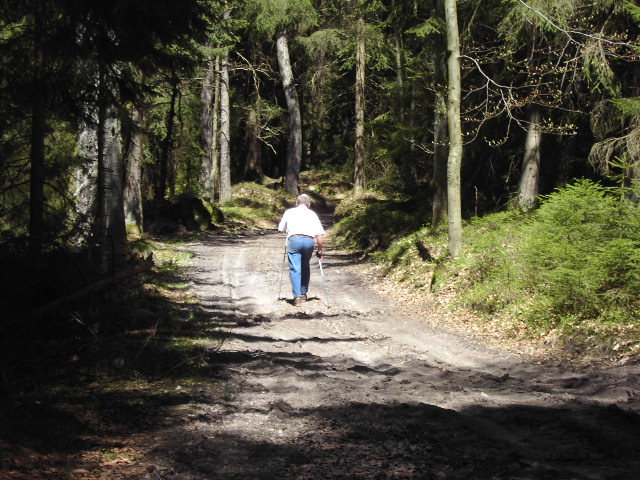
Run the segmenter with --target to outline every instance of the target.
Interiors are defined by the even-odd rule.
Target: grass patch
[[[398,196],[394,197],[374,192],[369,192],[359,198],[351,197],[345,198],[335,210],[336,217],[335,232],[337,245],[343,247],[368,254],[389,248],[393,241],[418,230],[424,223],[427,213],[419,202],[412,198]]]
[[[337,168],[330,168],[319,170],[301,172],[299,185],[301,193],[306,193],[311,196],[313,202],[317,204],[325,205],[348,198],[352,188],[352,183],[351,174],[344,171],[342,167]]]
[[[228,232],[243,232],[261,229],[272,229],[276,228],[278,220],[291,201],[291,196],[282,190],[277,190],[253,183],[247,182],[233,186],[233,198],[227,203],[221,207],[225,218],[223,229]]]
[[[382,266],[384,273],[399,281],[410,283],[413,287],[421,289],[428,293],[434,290],[443,262],[446,257],[446,237],[441,233],[434,233],[423,227],[422,229],[393,241],[388,248],[372,253],[372,258]]]

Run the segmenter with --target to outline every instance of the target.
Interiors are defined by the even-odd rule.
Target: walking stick
[[[284,270],[284,266],[286,261],[287,255],[287,243],[285,239],[284,257],[282,263],[280,279],[279,291],[278,296],[278,300],[282,299],[281,295],[281,291],[283,282]]]
[[[318,263],[322,280],[323,289],[325,301],[324,302],[327,307],[329,307],[329,302],[326,289],[325,279],[322,266],[322,261],[320,257],[318,257]]]

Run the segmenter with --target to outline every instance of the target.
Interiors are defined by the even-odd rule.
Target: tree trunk
[[[431,227],[435,229],[448,219],[447,190],[448,140],[447,117],[447,110],[446,97],[442,92],[438,91],[435,97],[434,126],[434,159],[433,182],[434,190],[432,212]]]
[[[536,207],[538,200],[540,163],[541,155],[541,146],[542,134],[540,129],[541,119],[541,112],[537,106],[532,106],[529,115],[529,122],[522,167],[522,171],[518,191],[517,204],[524,212]]]
[[[203,155],[201,161],[201,182],[203,190],[203,196],[211,201],[215,201],[216,189],[216,181],[214,172],[217,172],[217,146],[219,95],[219,57],[215,56],[215,60],[210,60],[203,82],[201,96],[202,104],[201,117],[200,115],[202,133],[201,138],[201,147],[203,151]]]
[[[103,166],[104,172],[102,176],[104,183],[99,186],[103,189],[102,234],[102,273],[114,272],[124,264],[124,254],[126,239],[126,234],[124,210],[124,167],[121,146],[121,125],[116,110],[113,106],[109,106],[104,125],[104,145]]]
[[[45,109],[45,60],[43,38],[43,30],[44,14],[38,4],[34,9],[34,71],[31,88],[32,121],[31,125],[30,180],[29,215],[29,253],[32,258],[37,258],[42,251],[44,236],[44,194],[45,172],[45,138],[46,132]]]
[[[259,88],[260,82],[257,73],[253,71],[253,78],[251,84],[251,103],[246,122],[246,138],[247,152],[244,170],[244,180],[250,181],[262,182],[264,175],[262,163],[262,155],[260,135],[261,135],[261,100]],[[250,35],[248,41],[250,45],[250,63],[253,65],[258,65],[260,61],[259,56],[260,42],[254,35]]]
[[[161,145],[161,150],[159,160],[159,173],[158,182],[156,186],[155,199],[164,199],[166,194],[169,168],[169,156],[172,150],[173,144],[173,133],[174,121],[176,114],[176,103],[179,90],[179,80],[174,71],[171,80],[171,93],[169,110],[166,122],[166,133]]]
[[[100,269],[102,273],[114,272],[124,261],[124,250],[126,239],[126,234],[124,214],[124,167],[121,146],[121,127],[117,110],[111,102],[120,96],[115,90],[115,86],[107,85],[105,75],[101,72],[99,85],[98,130],[97,140],[98,148],[98,167],[97,200],[99,219],[99,233],[97,237],[99,242],[100,260]]]
[[[107,209],[106,202],[106,182],[105,178],[106,174],[105,162],[106,126],[107,108],[105,94],[105,74],[100,70],[98,80],[97,131],[96,135],[97,141],[97,150],[96,191],[95,210],[96,218],[92,227],[92,239],[91,246],[93,259],[99,267],[103,273],[108,264],[108,260],[105,256],[105,242],[109,240],[106,235],[106,222],[105,213]]]
[[[216,72],[214,84],[214,100],[212,122],[211,166],[211,190],[212,194],[210,198],[213,201],[219,193],[220,189],[220,172],[218,156],[219,156],[219,150],[218,145],[220,129],[219,119],[221,108],[221,97],[220,92],[221,88],[220,67],[220,57],[216,55],[215,62],[215,72]]]
[[[356,69],[355,96],[355,114],[356,118],[355,137],[354,172],[354,195],[361,195],[365,187],[365,170],[366,158],[364,132],[365,106],[365,98],[364,94],[365,86],[365,76],[366,58],[364,28],[364,19],[360,16],[357,21],[357,32]]]
[[[81,164],[75,169],[73,177],[74,181],[74,195],[77,217],[75,221],[73,243],[79,247],[84,247],[97,244],[97,221],[99,216],[97,208],[98,146],[98,103],[96,97],[92,103],[87,102],[83,106],[82,119],[79,126],[78,145],[78,156]],[[95,75],[94,92],[99,89],[99,77]],[[92,247],[90,251],[94,253]]]
[[[260,181],[264,176],[261,163],[260,132],[260,98],[258,92],[253,92],[252,104],[248,115],[246,129],[246,134],[247,154],[244,173],[245,180],[250,181]]]
[[[399,111],[399,118],[401,123],[404,123],[405,114],[404,109],[405,98],[404,91],[404,84],[402,44],[402,29],[398,22],[394,22],[393,37],[393,43],[397,85],[397,99]],[[392,0],[391,9],[393,12],[396,8],[396,4],[395,0]]]
[[[220,203],[226,203],[232,198],[231,179],[230,140],[230,103],[228,63],[229,54],[226,50],[221,59],[221,69],[220,102],[221,107],[220,118],[220,132],[221,136],[220,141]]]
[[[130,140],[126,161],[126,180],[124,193],[125,203],[125,223],[127,232],[136,235],[140,235],[143,231],[142,187],[141,189],[142,177],[143,145],[144,141],[144,136],[142,132],[143,124],[143,113],[141,107],[134,107],[131,113],[131,118],[133,126],[133,131]]]
[[[284,91],[289,117],[289,145],[285,178],[285,189],[291,194],[298,195],[298,184],[301,166],[302,148],[302,126],[300,110],[297,93],[294,82],[290,61],[287,36],[283,32],[277,35],[276,42],[278,62],[283,84]]]
[[[448,147],[447,112],[446,93],[443,88],[446,81],[446,38],[438,34],[434,40],[434,79],[435,89],[434,136],[433,144],[434,152],[433,163],[434,161],[433,179],[432,183],[434,188],[431,225],[433,229],[438,228],[448,217],[447,198],[447,177]],[[443,19],[443,0],[437,0],[435,10],[432,14],[438,18]]]
[[[448,92],[447,107],[449,138],[449,150],[447,166],[447,186],[448,208],[448,247],[451,257],[458,257],[462,248],[461,178],[462,146],[462,133],[460,113],[461,97],[460,46],[457,15],[456,0],[444,0],[447,31],[447,41],[448,59],[447,63],[448,81]]]

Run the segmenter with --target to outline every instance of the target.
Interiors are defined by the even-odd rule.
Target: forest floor
[[[460,325],[434,304],[408,297],[399,285],[395,291],[381,287],[383,280],[357,258],[331,248],[330,234],[321,276],[317,259],[312,260],[312,282],[309,301],[299,307],[292,306],[286,269],[283,276],[284,238],[271,230],[253,234],[201,237],[179,247],[194,254],[189,286],[197,301],[197,313],[185,328],[199,345],[200,370],[162,379],[163,389],[134,388],[116,393],[98,382],[75,389],[63,389],[42,402],[40,415],[22,432],[23,439],[40,436],[40,442],[9,443],[0,435],[0,479],[231,479],[298,480],[349,479],[640,479],[640,367],[637,363],[572,366],[539,358],[534,349],[524,355],[515,345],[499,345],[462,332]],[[214,330],[223,339],[214,341],[198,332]]]

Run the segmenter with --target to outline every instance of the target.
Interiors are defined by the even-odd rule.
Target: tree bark
[[[532,106],[529,115],[529,123],[526,140],[522,167],[522,171],[518,189],[517,206],[524,211],[528,211],[536,206],[538,201],[540,164],[541,156],[541,146],[542,134],[540,129],[541,119],[541,112],[537,106]]]
[[[143,232],[143,223],[142,190],[141,186],[142,180],[142,168],[144,135],[142,131],[143,127],[143,113],[141,107],[134,107],[131,113],[131,118],[133,126],[133,130],[130,140],[125,164],[126,180],[124,193],[125,203],[125,224],[128,233],[138,235]]]
[[[434,126],[434,157],[433,184],[434,188],[431,225],[434,229],[438,227],[447,220],[448,215],[447,188],[448,142],[447,113],[446,96],[441,92],[437,92],[435,99]]]
[[[397,99],[399,111],[399,118],[401,123],[404,123],[405,112],[404,105],[405,101],[404,88],[404,71],[402,45],[402,27],[396,22],[394,22],[393,37],[393,44],[396,73],[397,89]],[[392,12],[396,9],[396,4],[395,0],[392,0],[391,7]]]
[[[246,134],[247,154],[244,173],[245,180],[250,181],[260,181],[264,176],[261,163],[260,134],[260,98],[258,92],[252,93],[252,104],[248,116],[246,124]]]
[[[83,105],[82,119],[79,126],[78,145],[78,153],[80,164],[74,171],[74,195],[77,217],[75,221],[73,243],[80,247],[92,246],[97,242],[97,221],[99,216],[97,208],[98,148],[98,107],[97,96],[93,102],[88,102]],[[97,73],[94,78],[94,92],[98,92],[100,80]],[[93,247],[89,250],[94,253]]]
[[[289,145],[285,178],[285,189],[291,194],[298,195],[298,184],[301,168],[302,146],[302,124],[297,92],[295,86],[290,61],[287,36],[283,33],[278,33],[276,40],[277,54],[279,67],[282,80],[289,118]]]
[[[219,95],[219,57],[216,56],[215,60],[210,60],[203,82],[201,95],[202,105],[200,118],[202,131],[201,140],[201,147],[203,151],[203,155],[201,161],[201,182],[203,190],[203,196],[211,201],[215,201],[216,189],[215,172],[217,172],[217,146]]]
[[[101,75],[101,89],[103,93],[100,97],[98,143],[98,201],[100,216],[100,233],[99,237],[101,257],[100,269],[102,273],[113,272],[124,263],[124,252],[126,240],[126,233],[124,211],[124,166],[121,145],[121,126],[117,110],[108,98],[116,100],[119,96],[115,86],[105,84],[105,76]],[[111,89],[111,95],[107,95],[106,89]]]
[[[219,193],[220,189],[220,178],[219,149],[218,145],[220,133],[219,119],[221,111],[221,94],[220,57],[216,55],[215,62],[215,70],[216,74],[214,84],[214,100],[212,122],[212,134],[211,157],[211,189],[212,193],[211,200],[214,200]]]
[[[107,221],[105,217],[105,213],[107,209],[106,202],[106,179],[105,156],[107,112],[107,105],[105,89],[105,76],[101,68],[98,76],[97,133],[96,131],[97,144],[96,197],[95,203],[96,209],[95,211],[96,217],[92,230],[92,238],[91,247],[93,251],[92,255],[94,261],[103,273],[108,263],[108,259],[106,257],[105,242],[108,241],[107,234]]]
[[[30,257],[37,258],[42,251],[44,236],[44,200],[45,164],[45,137],[46,131],[45,108],[45,59],[43,33],[44,12],[39,4],[34,7],[34,71],[31,88],[32,122],[31,121],[30,184],[29,213],[29,240],[28,245]]]
[[[448,149],[447,108],[445,86],[447,77],[446,72],[446,38],[438,34],[434,40],[434,78],[435,88],[434,135],[433,145],[434,151],[433,159],[434,163],[433,178],[432,184],[434,188],[431,225],[433,229],[438,228],[448,217],[447,198],[447,175]],[[443,5],[443,0],[437,0],[435,10],[432,14],[438,18],[444,18]]]
[[[363,17],[358,17],[357,24],[356,74],[355,89],[355,114],[356,118],[355,135],[354,170],[354,195],[358,196],[363,193],[365,186],[365,171],[366,157],[364,131],[365,107],[365,77],[366,57],[364,27],[364,21]]]
[[[126,240],[126,233],[124,211],[124,168],[121,147],[121,125],[114,108],[110,108],[105,127],[105,144],[104,167],[105,171],[104,180],[104,200],[103,223],[104,227],[103,238],[103,257],[102,272],[112,272],[124,263],[124,252]]]
[[[223,54],[221,61],[220,106],[221,104],[220,121],[220,196],[220,203],[226,203],[232,198],[231,179],[230,140],[230,115],[229,82],[228,63],[229,55],[228,51]]]
[[[159,173],[158,182],[156,186],[155,199],[164,199],[166,194],[169,168],[169,156],[172,150],[173,144],[173,134],[174,122],[176,114],[176,103],[179,90],[179,79],[174,71],[171,80],[171,93],[169,109],[166,122],[166,131],[165,136],[162,141],[159,162]]]
[[[449,135],[449,149],[447,167],[448,226],[448,246],[449,254],[453,257],[459,256],[462,246],[461,180],[462,144],[462,133],[460,113],[461,97],[460,45],[456,4],[456,0],[445,0],[444,2],[447,31],[447,42],[448,58],[447,62],[448,84],[447,110]]]

